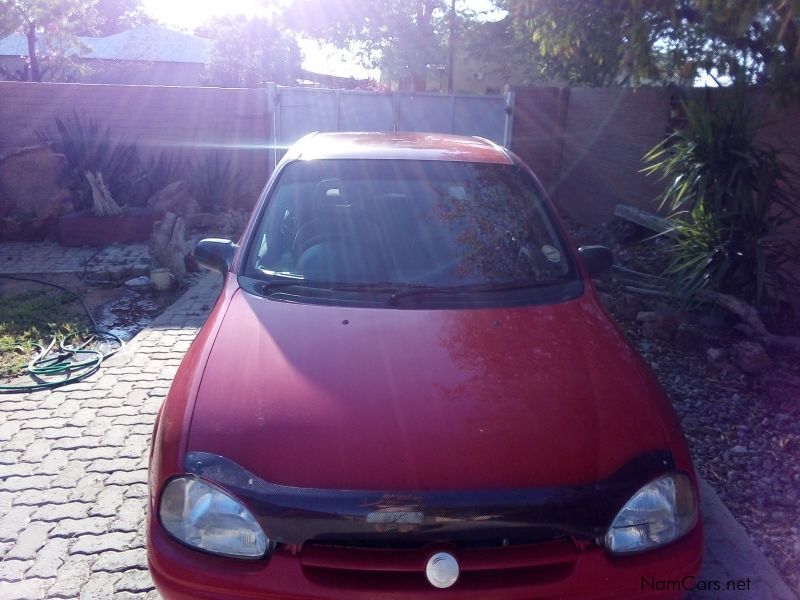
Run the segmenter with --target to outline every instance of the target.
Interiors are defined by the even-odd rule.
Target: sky
[[[269,16],[275,10],[274,5],[284,4],[287,0],[274,0],[273,7],[263,0],[143,0],[142,4],[148,14],[165,25],[190,32],[215,16],[243,14],[250,16]],[[298,41],[304,56],[303,67],[311,71],[341,76],[350,76],[358,78],[379,78],[379,72],[367,70],[357,63],[352,55],[326,44],[321,44],[312,40],[302,39]],[[489,10],[492,6],[491,0],[457,0],[457,7],[468,7],[478,11]]]

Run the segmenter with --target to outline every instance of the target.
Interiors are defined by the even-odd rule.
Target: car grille
[[[461,572],[457,586],[461,590],[499,589],[509,587],[538,585],[560,581],[571,575],[577,562],[578,551],[572,541],[566,539],[542,543],[488,548],[458,548],[451,545],[431,545],[423,549],[405,549],[357,548],[324,544],[305,543],[299,555],[304,574],[312,582],[329,587],[346,588],[362,587],[387,588],[409,591],[423,591],[432,589],[425,576],[425,564],[432,554],[446,550],[457,558]]]

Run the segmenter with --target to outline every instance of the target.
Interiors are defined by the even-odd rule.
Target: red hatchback
[[[155,426],[150,467],[149,564],[157,588],[165,599],[232,598],[587,598],[678,597],[676,582],[697,575],[703,554],[697,483],[686,445],[670,403],[644,364],[600,305],[589,276],[611,264],[607,248],[572,248],[536,178],[516,156],[483,139],[427,134],[353,134],[308,135],[289,151],[268,183],[239,246],[227,240],[203,240],[194,253],[200,262],[225,274],[224,289],[211,315],[183,361]]]

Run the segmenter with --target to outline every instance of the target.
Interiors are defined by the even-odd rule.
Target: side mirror
[[[193,252],[194,257],[200,265],[208,269],[225,273],[230,270],[238,246],[230,240],[213,238],[207,238],[198,242]]]
[[[613,262],[613,256],[610,249],[604,246],[593,245],[591,246],[582,246],[578,248],[579,253],[583,261],[590,276],[594,277],[602,273],[612,266]]]

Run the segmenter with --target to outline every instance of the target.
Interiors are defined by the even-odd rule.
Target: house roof
[[[22,34],[18,33],[13,33],[10,35],[1,39],[0,40],[0,56],[22,56],[27,55],[28,50],[26,37]]]
[[[90,49],[81,51],[81,56],[86,58],[113,60],[169,62],[206,64],[209,60],[211,45],[210,40],[179,32],[157,25],[147,25],[103,38],[80,38],[81,42]]]
[[[194,63],[204,64],[209,61],[212,42],[207,39],[176,31],[157,25],[148,25],[105,37],[82,37],[78,38],[82,47],[77,50],[80,58],[91,59],[158,62]],[[15,33],[0,40],[0,56],[27,56],[28,52],[26,38],[23,34]]]

